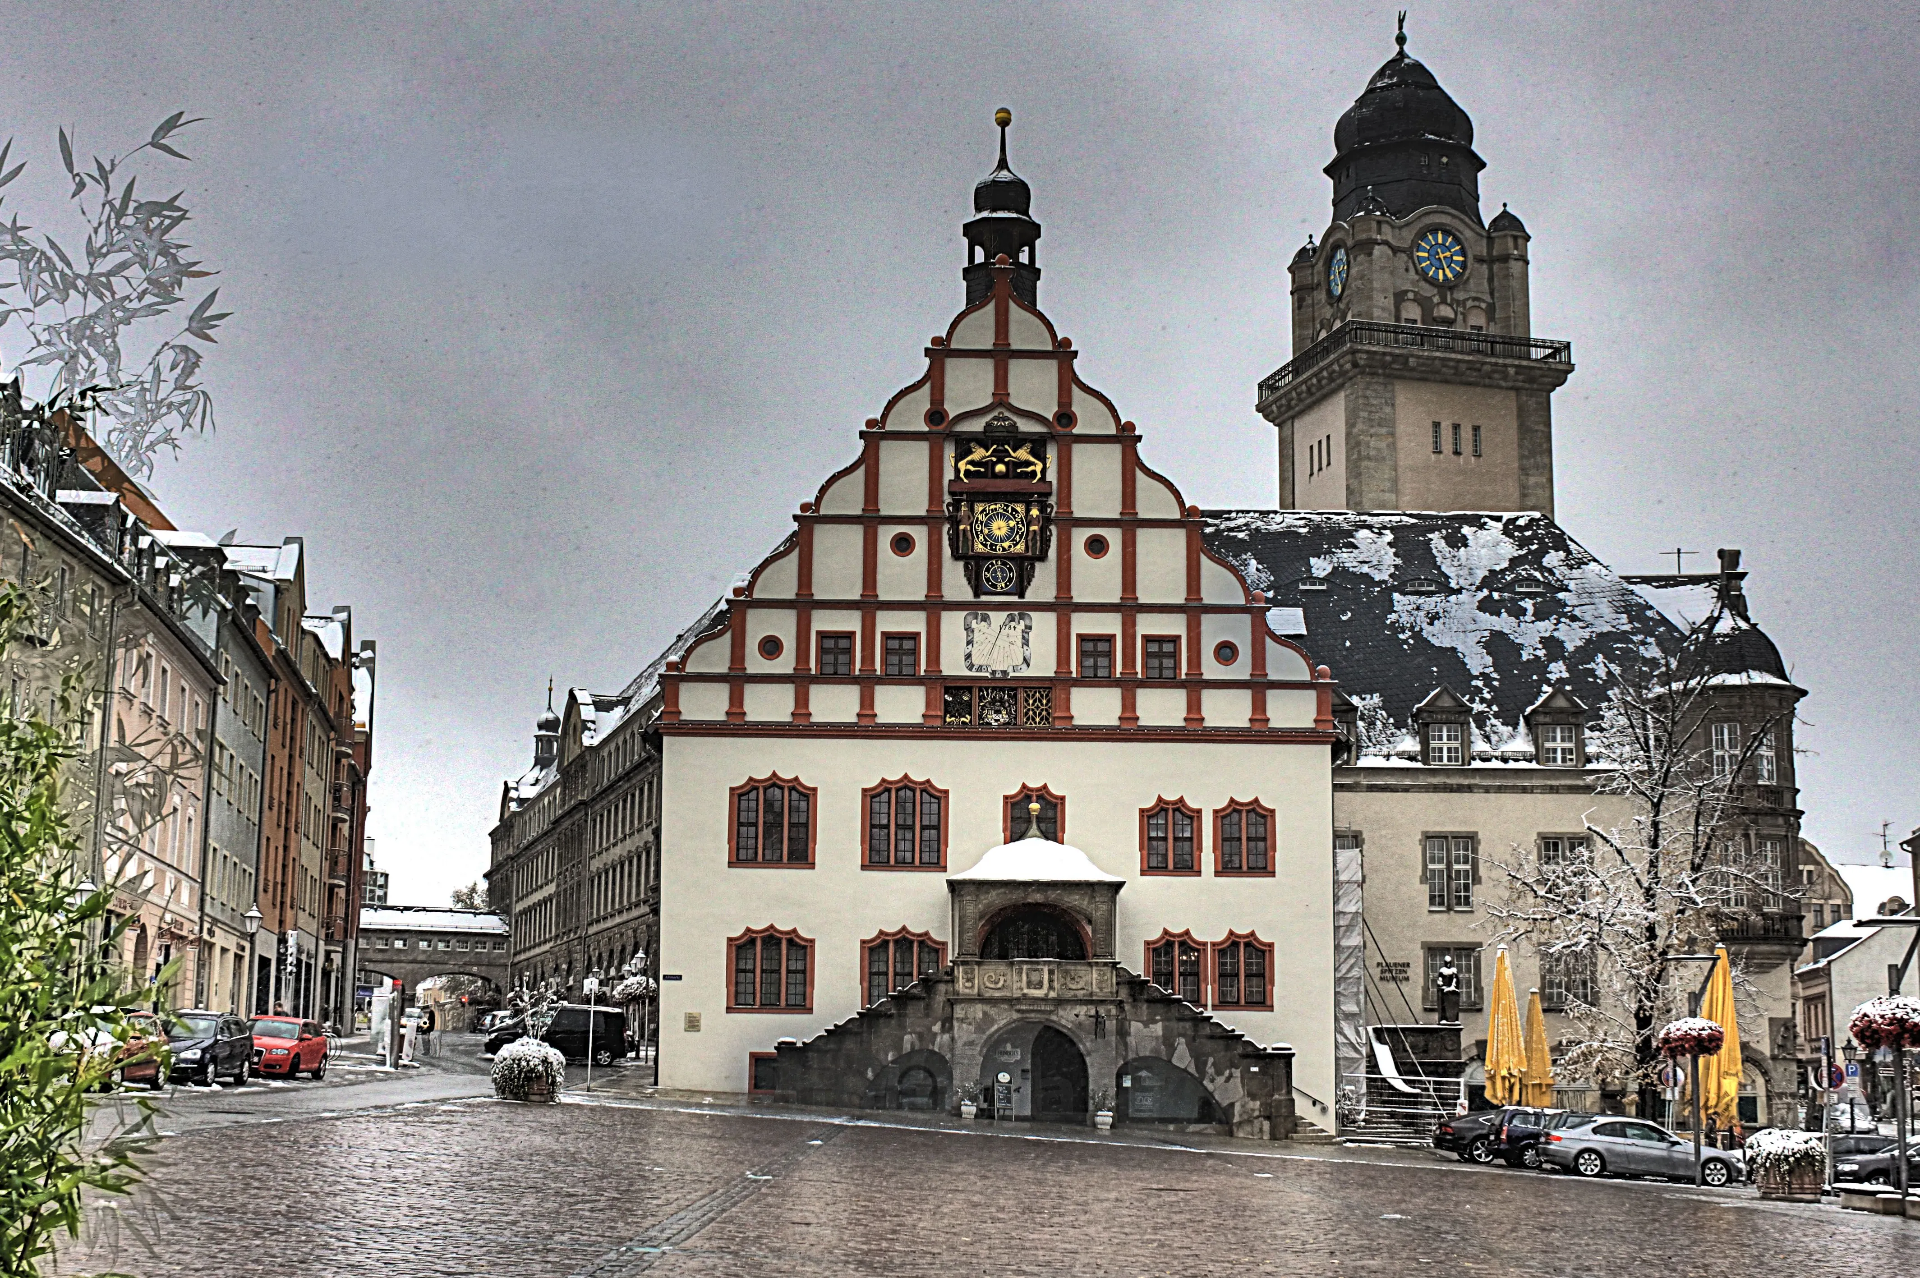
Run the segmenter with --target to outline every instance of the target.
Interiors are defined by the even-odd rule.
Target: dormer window
[[[1437,595],[1445,592],[1446,588],[1439,580],[1425,577],[1415,577],[1407,580],[1400,585],[1398,593],[1409,595]]]
[[[1466,724],[1457,723],[1429,723],[1425,730],[1425,762],[1430,765],[1459,766],[1464,764]]]
[[[1573,767],[1577,765],[1577,726],[1570,724],[1547,724],[1537,730],[1538,743],[1537,748],[1538,761],[1542,766],[1555,767]]]

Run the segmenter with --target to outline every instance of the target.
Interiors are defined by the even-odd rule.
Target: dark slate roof
[[[1512,732],[1528,709],[1556,685],[1595,708],[1607,700],[1600,670],[1680,642],[1682,630],[1548,518],[1535,513],[1242,511],[1208,511],[1207,547],[1233,564],[1276,606],[1302,609],[1307,626],[1303,643],[1314,662],[1329,665],[1347,695],[1357,701],[1374,695],[1393,724],[1404,730],[1415,706],[1443,684],[1473,707],[1476,724],[1495,745],[1503,739],[1493,724]],[[1303,579],[1325,589],[1300,589]]]

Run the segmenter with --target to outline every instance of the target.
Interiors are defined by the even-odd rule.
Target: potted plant
[[[1700,1017],[1686,1017],[1668,1023],[1657,1035],[1655,1047],[1663,1055],[1669,1058],[1709,1056],[1718,1054],[1725,1042],[1725,1029],[1716,1022]]]
[[[1745,1144],[1745,1156],[1762,1198],[1801,1202],[1819,1202],[1825,1178],[1825,1149],[1820,1134],[1796,1129],[1770,1128],[1755,1133]]]
[[[976,1117],[978,1088],[973,1085],[962,1085],[959,1089],[959,1102],[960,1114],[964,1121],[973,1122]]]
[[[555,1101],[563,1084],[565,1060],[558,1050],[532,1037],[522,1037],[499,1052],[494,1061],[491,1078],[496,1095],[505,1100],[548,1102]]]
[[[1113,1123],[1113,1093],[1103,1090],[1096,1093],[1093,1098],[1094,1122],[1096,1129],[1102,1132],[1110,1131]]]
[[[1920,1047],[1920,998],[1895,995],[1870,999],[1857,1007],[1850,1018],[1849,1027],[1854,1041],[1870,1051],[1885,1047],[1897,1050]]]

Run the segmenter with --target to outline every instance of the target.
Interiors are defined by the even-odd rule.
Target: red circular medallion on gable
[[[912,535],[904,532],[898,532],[890,540],[890,548],[896,556],[905,557],[913,553],[916,543]]]
[[[1096,534],[1088,536],[1082,545],[1088,557],[1096,559],[1104,557],[1108,553],[1109,545],[1107,538],[1102,535]]]
[[[1236,645],[1227,641],[1221,641],[1214,649],[1214,656],[1216,661],[1223,666],[1231,666],[1236,662],[1239,654]]]
[[[782,640],[775,635],[768,635],[759,640],[758,651],[763,658],[770,660],[776,659],[782,654],[784,647]]]

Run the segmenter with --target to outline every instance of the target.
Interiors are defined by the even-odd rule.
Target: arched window
[[[1231,802],[1214,812],[1215,875],[1270,876],[1274,874],[1274,811],[1256,800]]]
[[[812,1008],[813,969],[812,954],[814,942],[795,931],[770,928],[750,930],[728,940],[730,966],[728,1012],[810,1012]]]
[[[866,987],[864,1003],[868,1005],[876,1003],[889,994],[906,987],[921,977],[937,973],[945,965],[946,946],[925,933],[902,928],[878,934],[862,944]]]
[[[1088,942],[1083,925],[1064,910],[1046,905],[1028,904],[1006,910],[991,918],[982,938],[980,957],[989,960],[1024,959],[1082,961],[1089,959]]]
[[[1214,974],[1214,1007],[1270,1007],[1271,1003],[1272,946],[1259,940],[1255,934],[1230,932],[1225,940],[1211,945]]]
[[[1003,808],[1003,839],[1008,842],[1025,837],[1034,814],[1030,810],[1030,804],[1039,803],[1038,824],[1041,837],[1054,842],[1063,842],[1065,799],[1046,786],[1024,785],[1015,793],[1006,797]]]
[[[1150,806],[1140,811],[1141,870],[1143,874],[1156,875],[1168,874],[1199,875],[1200,869],[1199,810],[1180,799],[1168,800],[1161,796]]]
[[[1193,938],[1190,931],[1175,933],[1163,931],[1160,937],[1146,944],[1146,968],[1149,979],[1162,989],[1198,1006],[1205,1004],[1207,967],[1206,959],[1207,947]]]
[[[766,866],[809,867],[813,864],[814,826],[813,815],[815,790],[795,779],[774,775],[753,779],[730,790],[731,835],[729,864],[736,866]]]
[[[863,792],[867,811],[867,842],[862,868],[940,870],[945,869],[947,792],[929,783],[904,777],[886,781]]]

